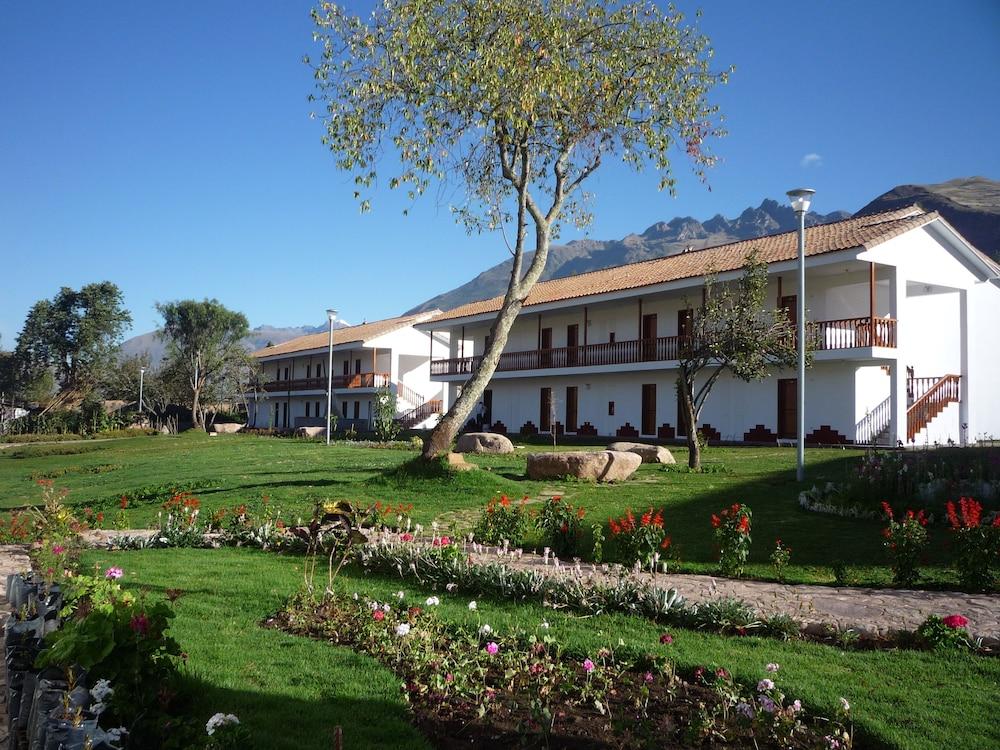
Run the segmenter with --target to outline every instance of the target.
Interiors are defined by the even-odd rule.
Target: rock
[[[666,448],[662,446],[630,442],[615,442],[608,446],[608,450],[615,451],[621,451],[635,453],[641,457],[643,463],[675,464],[676,462],[670,451]]]
[[[642,458],[635,453],[607,450],[603,451],[581,451],[534,453],[527,455],[527,477],[534,480],[559,478],[568,476],[600,482],[611,482],[622,481],[630,477],[642,463]]]
[[[159,428],[159,433],[162,435],[167,435],[171,434],[169,428],[165,425],[164,425]]]
[[[455,453],[464,453],[506,454],[514,452],[514,447],[511,441],[505,436],[497,433],[479,432],[471,432],[460,435],[457,441]]]
[[[295,435],[299,437],[313,438],[320,437],[325,437],[326,433],[326,428],[322,426],[307,426],[296,428]]]
[[[216,423],[211,426],[211,431],[218,434],[235,434],[244,428],[244,425],[240,423]]]
[[[465,461],[464,457],[461,453],[449,452],[447,455],[447,462],[450,469],[457,471],[466,471],[473,470],[478,467]]]

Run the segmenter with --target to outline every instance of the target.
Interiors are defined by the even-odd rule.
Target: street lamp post
[[[329,324],[328,366],[328,378],[326,418],[327,422],[326,429],[326,443],[329,447],[331,440],[332,389],[333,335],[333,323],[337,315],[337,311],[333,309],[327,309],[327,313]]]
[[[805,217],[811,203],[811,198],[815,190],[807,188],[799,188],[786,192],[799,221],[797,311],[796,329],[797,343],[797,454],[796,458],[797,464],[796,476],[798,482],[802,482],[804,477],[805,415],[805,345],[806,341],[805,314]]]
[[[141,417],[143,410],[143,391],[145,366],[140,366],[140,380],[139,397],[139,401],[138,405],[140,416]]]

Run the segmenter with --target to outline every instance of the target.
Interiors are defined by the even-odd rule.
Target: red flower
[[[713,528],[719,528],[721,524],[721,520],[718,515],[713,514],[711,518],[711,523]]]
[[[374,610],[372,615],[374,620],[380,622],[384,620],[385,614],[381,609]]]
[[[126,496],[122,496],[120,500],[120,508],[123,509],[127,508],[128,504],[128,500]]]
[[[144,612],[140,614],[132,617],[130,623],[130,628],[137,634],[143,636],[149,633],[149,621]]]
[[[502,495],[500,499],[500,504],[504,507],[509,507],[510,505],[510,501],[506,495]]]
[[[750,519],[746,516],[741,516],[739,526],[739,531],[743,534],[748,534],[750,530]]]
[[[411,541],[415,538],[410,532],[404,532],[400,537],[400,541],[407,542]]]
[[[673,637],[668,633],[663,633],[659,639],[660,643],[664,645],[669,645],[673,643]]]
[[[719,667],[715,673],[717,678],[723,679],[727,679],[730,675],[726,669]]]
[[[641,522],[643,526],[649,526],[652,521],[652,509],[650,508],[647,512],[643,514],[641,518]]]
[[[890,505],[886,501],[882,501],[881,505],[884,513],[888,519],[892,520],[894,516],[893,511]]]
[[[621,529],[617,521],[616,522],[613,518],[609,518],[609,525],[612,535],[617,535],[620,533]]]
[[[670,537],[665,537],[661,543],[660,547],[664,550],[668,549],[671,545],[672,541]]]
[[[943,622],[947,627],[955,629],[963,628],[967,626],[969,622],[967,618],[959,614],[953,614],[943,618]]]

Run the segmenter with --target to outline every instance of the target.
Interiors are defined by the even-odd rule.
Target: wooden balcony
[[[378,388],[386,386],[391,382],[390,373],[360,373],[348,375],[335,375],[332,380],[333,390],[367,388]],[[282,392],[312,390],[327,390],[328,381],[326,377],[269,381],[263,385],[266,392]]]
[[[580,346],[502,353],[496,371],[501,372],[562,368],[631,364],[646,362],[676,361],[687,337],[672,336],[653,339],[640,339]],[[808,342],[813,351],[820,351],[870,347],[896,347],[896,321],[890,318],[863,318],[810,322],[807,327]],[[471,374],[481,361],[481,356],[437,360],[431,361],[431,375],[436,376]]]

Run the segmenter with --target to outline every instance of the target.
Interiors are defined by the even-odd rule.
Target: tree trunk
[[[681,394],[682,410],[682,417],[685,424],[687,445],[689,453],[688,460],[688,465],[691,470],[699,471],[701,467],[701,453],[700,444],[697,437],[697,419],[693,399],[693,381],[689,382],[685,377],[679,375],[677,383]]]
[[[193,427],[204,429],[204,421],[201,414],[200,401],[200,388],[196,386],[193,389],[192,415]]]

